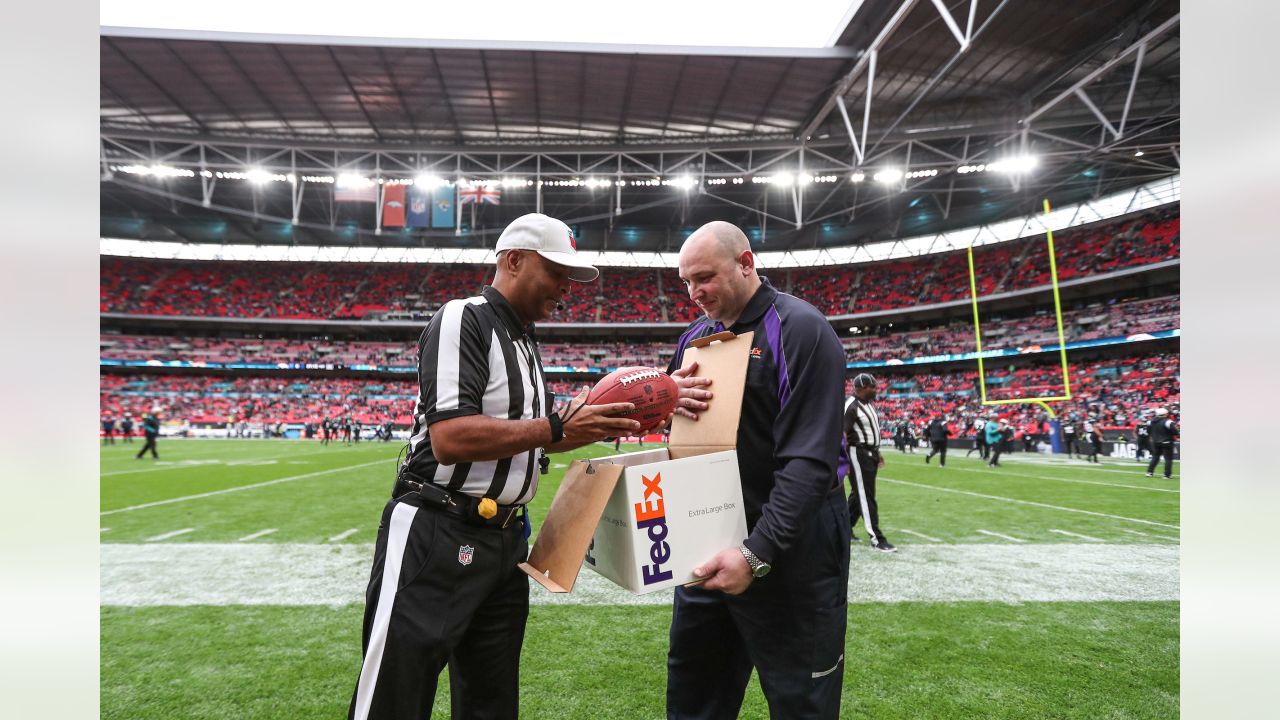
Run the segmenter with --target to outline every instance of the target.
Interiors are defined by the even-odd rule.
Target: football
[[[597,383],[589,393],[587,402],[592,405],[625,402],[634,403],[634,411],[621,416],[637,420],[642,426],[639,432],[643,433],[660,427],[668,415],[675,411],[679,390],[674,380],[665,372],[650,367],[623,367],[611,373]]]

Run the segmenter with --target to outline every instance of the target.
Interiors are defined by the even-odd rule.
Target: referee
[[[349,709],[349,719],[415,719],[430,716],[440,672],[448,664],[453,718],[516,718],[519,712],[518,674],[529,603],[528,577],[516,567],[527,557],[529,531],[525,506],[537,492],[539,469],[546,470],[544,451],[562,451],[640,429],[635,420],[612,416],[633,410],[631,403],[591,406],[571,403],[563,418],[552,412],[553,395],[547,388],[531,323],[551,317],[574,282],[591,282],[599,271],[578,257],[571,230],[563,222],[540,214],[527,214],[510,224],[498,239],[496,280],[476,297],[451,300],[434,315],[419,341],[419,390],[409,448],[379,526],[363,621],[363,662]]]
[[[875,496],[875,483],[877,472],[885,463],[880,451],[880,427],[877,412],[872,404],[877,395],[877,383],[874,377],[867,373],[861,373],[853,379],[854,396],[846,407],[844,418],[844,432],[850,454],[850,480],[852,487],[848,503],[851,530],[861,516],[868,532],[872,549],[889,553],[896,552],[896,547],[887,541],[878,524],[878,507]]]

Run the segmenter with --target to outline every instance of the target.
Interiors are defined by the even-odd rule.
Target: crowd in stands
[[[106,256],[101,259],[100,311],[151,315],[321,319],[376,319],[425,316],[453,298],[477,293],[494,275],[492,266],[154,260]],[[810,301],[830,316],[963,300],[969,296],[968,264],[964,250],[873,263],[783,270],[761,269],[777,287]],[[1176,208],[1148,212],[1139,217],[1060,232],[1054,239],[1059,279],[1063,280],[1152,263],[1179,257],[1179,220]],[[675,270],[604,268],[599,280],[576,287],[552,322],[688,322],[698,313]],[[973,252],[979,295],[1040,286],[1050,282],[1047,246],[1042,236],[977,247]]]
[[[102,358],[114,360],[203,363],[262,363],[280,365],[367,365],[379,367],[416,367],[416,342],[386,342],[329,340],[237,339],[159,336],[103,335],[100,342]],[[1064,334],[1068,341],[1130,335],[1179,328],[1179,299],[1175,296],[1150,300],[1100,303],[1064,314]],[[952,324],[887,334],[864,334],[843,339],[849,361],[874,361],[967,352],[976,347],[972,323],[961,319]],[[600,367],[649,366],[666,367],[672,356],[673,342],[632,342],[566,343],[542,342],[540,350],[545,367]],[[1021,347],[1058,341],[1055,315],[1046,315],[985,321],[983,325],[983,348]]]
[[[164,419],[193,423],[221,424],[229,422],[304,423],[349,416],[367,425],[388,421],[407,428],[418,388],[412,378],[391,380],[342,378],[184,375],[101,375],[100,404],[103,415],[136,417],[155,407]],[[1093,417],[1102,428],[1129,428],[1140,414],[1159,405],[1176,409],[1180,399],[1179,360],[1177,353],[1159,353],[1073,363],[1069,366],[1073,400],[1052,403],[1058,416]],[[886,437],[902,421],[922,426],[938,413],[948,416],[956,428],[968,431],[975,416],[1001,416],[1018,427],[1044,413],[1037,405],[981,406],[976,370],[952,369],[922,374],[876,373],[880,386],[878,405]],[[1053,396],[1063,394],[1061,367],[1050,360],[1031,365],[987,368],[988,399]],[[562,404],[591,382],[552,380],[548,385]]]

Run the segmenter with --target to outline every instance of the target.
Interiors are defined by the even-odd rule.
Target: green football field
[[[1147,478],[1138,462],[1117,460],[1097,464],[1016,453],[997,470],[954,450],[945,469],[890,449],[878,489],[882,528],[901,551],[884,555],[854,544],[842,718],[1169,718],[1178,715],[1178,583],[1179,479]],[[399,445],[368,442],[347,446],[298,441],[161,439],[159,460],[132,458],[140,444],[106,446],[101,451],[101,706],[103,718],[331,718],[344,716],[359,667],[363,594],[379,516],[390,489]],[[522,665],[522,715],[531,718],[663,717],[670,592],[634,597],[585,570],[573,594],[554,598],[535,585]],[[612,454],[611,443],[556,457],[531,508],[536,533],[569,458]],[[741,717],[767,718],[765,701],[753,680]],[[448,716],[447,682],[443,682],[435,711]]]

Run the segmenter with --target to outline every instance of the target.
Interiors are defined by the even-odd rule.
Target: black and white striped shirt
[[[847,441],[850,447],[867,446],[878,448],[880,444],[880,427],[876,410],[870,403],[865,403],[851,397],[846,407],[844,426]]]
[[[407,466],[411,472],[438,485],[476,497],[489,497],[501,504],[527,504],[538,488],[537,448],[502,460],[446,465],[439,463],[432,452],[429,426],[435,422],[456,417],[481,414],[502,419],[528,419],[546,416],[552,400],[545,381],[536,342],[504,297],[492,287],[485,287],[480,296],[450,301],[435,314],[419,341],[419,393],[414,412],[414,423]]]

